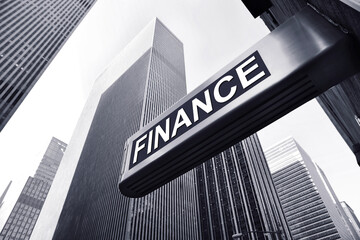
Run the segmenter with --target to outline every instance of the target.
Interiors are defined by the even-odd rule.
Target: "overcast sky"
[[[69,142],[72,132],[92,84],[105,67],[150,20],[157,16],[184,44],[187,82],[189,92],[267,34],[268,30],[259,18],[254,20],[239,0],[222,1],[218,0],[157,0],[153,1],[127,0],[106,0],[97,2],[54,60],[6,126],[0,134],[0,194],[4,190],[9,181],[14,181],[5,199],[5,203],[0,210],[0,230],[5,222],[28,176],[32,177],[53,135],[65,142]],[[360,170],[353,155],[319,106],[316,101],[312,101],[259,132],[264,149],[287,137],[292,135],[310,156],[324,170],[340,200],[345,200],[360,215],[359,191],[357,185],[360,181]]]

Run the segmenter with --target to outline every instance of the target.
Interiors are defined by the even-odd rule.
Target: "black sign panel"
[[[124,195],[132,197],[140,197],[156,189],[209,159],[229,147],[247,137],[338,83],[342,80],[359,71],[359,60],[351,38],[336,28],[311,9],[307,8],[291,18],[222,69],[158,117],[130,137],[124,147],[124,156],[119,187]]]
[[[271,75],[258,51],[255,52],[242,61],[237,65],[211,84],[201,92],[164,118],[155,126],[133,141],[131,152],[131,161],[129,165],[129,169],[141,162],[148,157],[159,150],[167,144],[174,140],[193,127],[208,117],[216,112],[263,80]]]

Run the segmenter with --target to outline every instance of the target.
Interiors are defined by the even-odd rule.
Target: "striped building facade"
[[[91,7],[95,0],[77,0],[73,1],[67,0],[6,0],[0,2],[0,132],[34,85],[73,31]]]
[[[318,168],[312,161],[305,151],[297,144],[293,138],[288,138],[265,151],[265,155],[268,162],[271,173],[292,234],[293,239],[354,239],[346,223],[338,210],[333,196],[328,189],[327,183],[324,180],[321,173]]]
[[[199,208],[202,237],[204,239],[246,239],[250,240],[263,239],[292,239],[276,190],[259,141],[257,135],[255,134],[219,154],[196,169],[197,179],[197,187],[199,195]]]
[[[113,62],[97,80],[95,84],[104,84],[111,81],[110,85],[101,95],[90,127],[62,210],[52,239],[198,239],[199,235],[197,223],[197,202],[196,197],[194,171],[189,172],[142,198],[134,199],[123,196],[119,191],[117,185],[122,164],[123,147],[126,140],[142,127],[177,101],[186,94],[185,71],[183,49],[183,45],[157,18],[135,38],[136,44],[132,43]],[[128,54],[133,55],[140,49],[144,50],[128,68],[124,68],[124,61],[131,61],[132,57],[124,57]],[[118,74],[122,67],[124,72]],[[91,94],[89,99],[95,96]]]
[[[63,142],[53,137],[41,161],[34,177],[29,177],[23,189],[0,234],[0,240],[29,240],[33,230],[39,216],[57,170],[61,161],[67,145]]]

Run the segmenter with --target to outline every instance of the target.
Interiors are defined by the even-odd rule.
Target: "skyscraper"
[[[345,214],[344,218],[345,217],[349,219],[349,221],[355,230],[357,238],[355,239],[360,239],[360,223],[357,217],[351,207],[344,201],[343,201],[340,203],[342,208],[344,209]]]
[[[317,97],[317,100],[334,125],[356,157],[358,163],[360,166],[360,77],[360,73],[343,81]],[[304,7],[310,4],[315,8],[317,12],[341,30],[346,34],[350,34],[357,43],[360,44],[360,25],[358,21],[360,18],[360,7],[358,1],[349,0],[329,1],[315,0],[308,1],[304,0],[271,0],[273,5],[267,12],[262,14],[261,17],[270,30],[274,29]]]
[[[185,70],[184,66],[183,45],[159,20],[154,20],[125,48],[96,81],[94,88],[88,99],[88,104],[79,122],[91,123],[88,130],[74,135],[73,139],[87,135],[79,155],[71,153],[65,157],[63,172],[69,172],[68,161],[78,161],[78,163],[52,239],[198,239],[197,215],[194,172],[191,171],[145,197],[137,199],[131,199],[124,196],[119,192],[117,185],[121,170],[123,149],[125,141],[140,128],[169,107],[186,94]],[[34,239],[50,239],[52,234],[44,236],[40,231],[47,228],[46,215],[38,226],[38,233]],[[46,200],[49,206],[58,199],[58,193],[54,192],[53,197]],[[55,181],[59,181],[59,189],[64,178],[60,175]],[[97,110],[88,112],[90,106]],[[79,129],[85,126],[79,123]],[[52,211],[49,218],[55,216]],[[52,208],[48,207],[49,215]]]
[[[295,239],[353,239],[348,227],[335,205],[334,194],[330,192],[327,184],[324,180],[318,168],[302,148],[297,144],[293,138],[288,138],[265,151],[265,155],[277,190],[293,237]]]
[[[336,216],[340,213],[341,219],[342,217],[341,222],[339,219],[339,225],[342,226],[343,222],[345,222],[345,226],[347,230],[346,232],[348,232],[349,231],[352,236],[353,239],[360,240],[357,233],[355,228],[351,222],[337,197],[328,179],[322,169],[316,164],[315,163],[317,171],[320,175],[321,179],[329,193],[332,199],[334,204],[337,211]]]
[[[0,132],[34,85],[73,31],[84,17],[96,0],[84,0],[80,1],[60,0],[55,1],[51,0],[23,1],[21,0],[1,1],[0,18],[0,34],[1,38],[0,45]]]
[[[59,140],[53,137],[46,151],[34,177],[29,177],[15,205],[0,234],[0,239],[3,240],[13,239],[22,240],[30,239],[31,234],[49,190],[53,179],[55,175],[63,155],[66,148],[66,144]]]
[[[0,209],[3,204],[3,201],[9,188],[10,188],[12,182],[11,180],[2,194],[1,193],[0,200]]]
[[[291,239],[290,232],[283,212],[260,144],[257,135],[255,134],[214,157],[196,169],[197,181],[197,187],[199,194],[199,207],[201,231],[203,239],[232,239],[232,237],[239,239]]]

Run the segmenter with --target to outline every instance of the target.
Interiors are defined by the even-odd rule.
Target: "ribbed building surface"
[[[343,81],[320,95],[317,99],[321,106],[356,157],[360,166],[360,73]],[[270,0],[273,4],[269,11],[261,15],[261,17],[270,30],[274,29],[308,4],[310,4],[322,15],[341,30],[348,34],[360,45],[360,14],[359,1],[347,0],[334,0],[330,1],[316,0]]]
[[[338,211],[335,205],[335,201],[329,191],[316,166],[302,148],[297,144],[293,138],[289,138],[265,151],[265,155],[268,162],[271,173],[292,234],[293,239],[352,239],[353,238],[347,226]]]
[[[50,188],[53,179],[66,148],[66,144],[53,137],[34,177],[29,177],[15,205],[0,234],[0,240],[26,240],[30,238],[32,232]]]
[[[135,39],[145,39],[144,34],[151,37],[151,46],[127,69],[121,75],[115,74],[124,62],[114,59],[119,65],[113,64],[101,75],[96,84],[101,84],[101,81],[115,81],[102,95],[99,102],[83,147],[81,155],[57,225],[53,239],[179,239],[198,239],[197,212],[194,172],[191,171],[166,185],[142,198],[132,199],[123,196],[118,189],[117,185],[122,164],[123,147],[126,140],[141,127],[165,110],[186,94],[186,88],[183,49],[182,43],[159,21],[155,20]],[[145,42],[139,41],[137,46],[132,44],[123,51],[135,51]],[[118,55],[121,60],[123,55]],[[90,94],[90,98],[95,97]]]
[[[0,2],[0,132],[13,114],[62,46],[96,0],[33,0],[29,1],[21,0],[5,0]]]
[[[216,156],[196,169],[197,181],[197,186],[199,194],[199,207],[202,239],[232,239],[233,235],[238,235],[237,239],[247,239],[251,240],[260,239],[291,239],[290,232],[283,212],[260,144],[257,135],[253,135]]]

